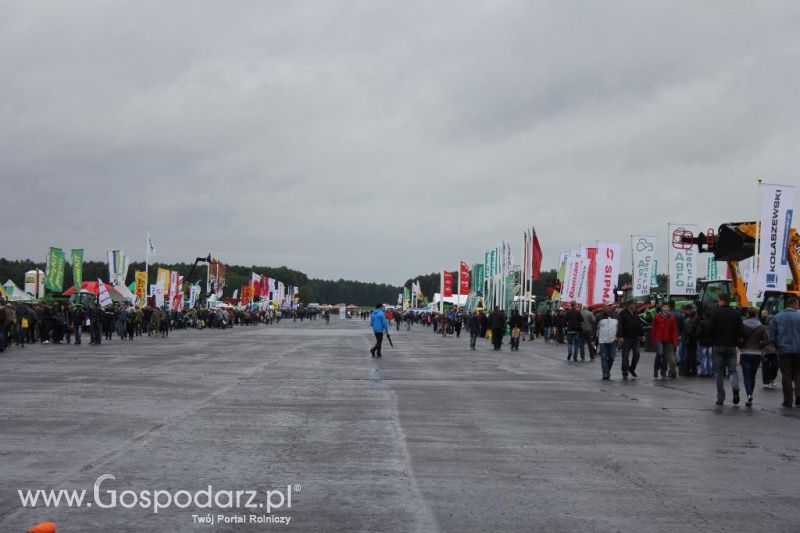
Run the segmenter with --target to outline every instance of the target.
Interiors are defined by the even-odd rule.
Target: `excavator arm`
[[[739,265],[740,262],[753,256],[755,252],[755,240],[758,229],[758,222],[734,222],[721,224],[716,234],[711,230],[706,234],[700,233],[696,236],[686,231],[677,231],[673,236],[673,242],[686,246],[696,246],[701,253],[712,253],[716,261],[722,261],[726,262],[732,275],[731,292],[736,301],[738,306],[744,308],[748,306],[747,291]]]

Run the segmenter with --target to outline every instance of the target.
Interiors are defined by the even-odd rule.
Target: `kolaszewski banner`
[[[757,275],[758,290],[762,292],[768,290],[786,290],[786,281],[788,277],[788,241],[792,221],[795,196],[795,188],[791,186],[775,184],[760,184],[761,212],[760,217],[761,227],[759,247],[759,265]]]
[[[594,279],[594,301],[597,303],[613,303],[615,299],[614,291],[617,286],[620,266],[621,244],[609,242],[598,242],[597,246],[596,263],[596,271]]]
[[[651,287],[651,281],[655,266],[656,256],[657,238],[653,236],[639,235],[632,235],[631,240],[633,267],[633,281],[632,296],[635,298],[649,296]]]
[[[696,295],[696,281],[699,271],[699,252],[694,246],[690,247],[679,242],[681,236],[697,235],[699,230],[698,226],[694,224],[668,224],[668,236],[670,240],[668,269],[669,281],[669,295]]]

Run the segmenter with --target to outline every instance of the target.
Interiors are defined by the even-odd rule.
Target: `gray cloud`
[[[152,231],[163,260],[186,260],[210,252],[231,263],[293,266],[315,276],[399,282],[411,275],[482,258],[483,250],[501,239],[519,243],[523,226],[535,224],[543,242],[546,266],[554,266],[559,250],[600,239],[626,241],[634,231],[666,236],[666,222],[696,222],[703,227],[756,216],[755,178],[794,183],[800,108],[797,104],[800,8],[786,3],[680,3],[380,2],[295,2],[166,2],[3,3],[0,16],[0,170],[5,196],[0,247],[1,256],[43,258],[48,246],[85,246],[90,257],[101,258],[107,248],[121,247],[141,259],[145,232]]]

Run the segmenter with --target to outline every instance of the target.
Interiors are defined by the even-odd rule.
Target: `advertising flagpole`
[[[750,291],[746,291],[748,294],[748,300],[751,299],[749,295],[753,295],[752,302],[748,302],[754,306],[758,295],[759,288],[758,284],[760,265],[760,221],[761,217],[760,208],[761,196],[762,178],[758,178],[758,191],[757,198],[759,203],[756,211],[757,215],[756,221],[755,240],[755,252],[753,258],[753,263],[751,269],[750,283],[755,285],[755,290]]]

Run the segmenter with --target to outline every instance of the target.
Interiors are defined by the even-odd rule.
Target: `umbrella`
[[[387,329],[386,334],[387,339],[389,342],[391,347],[394,347],[393,343],[391,339],[391,337]]]

